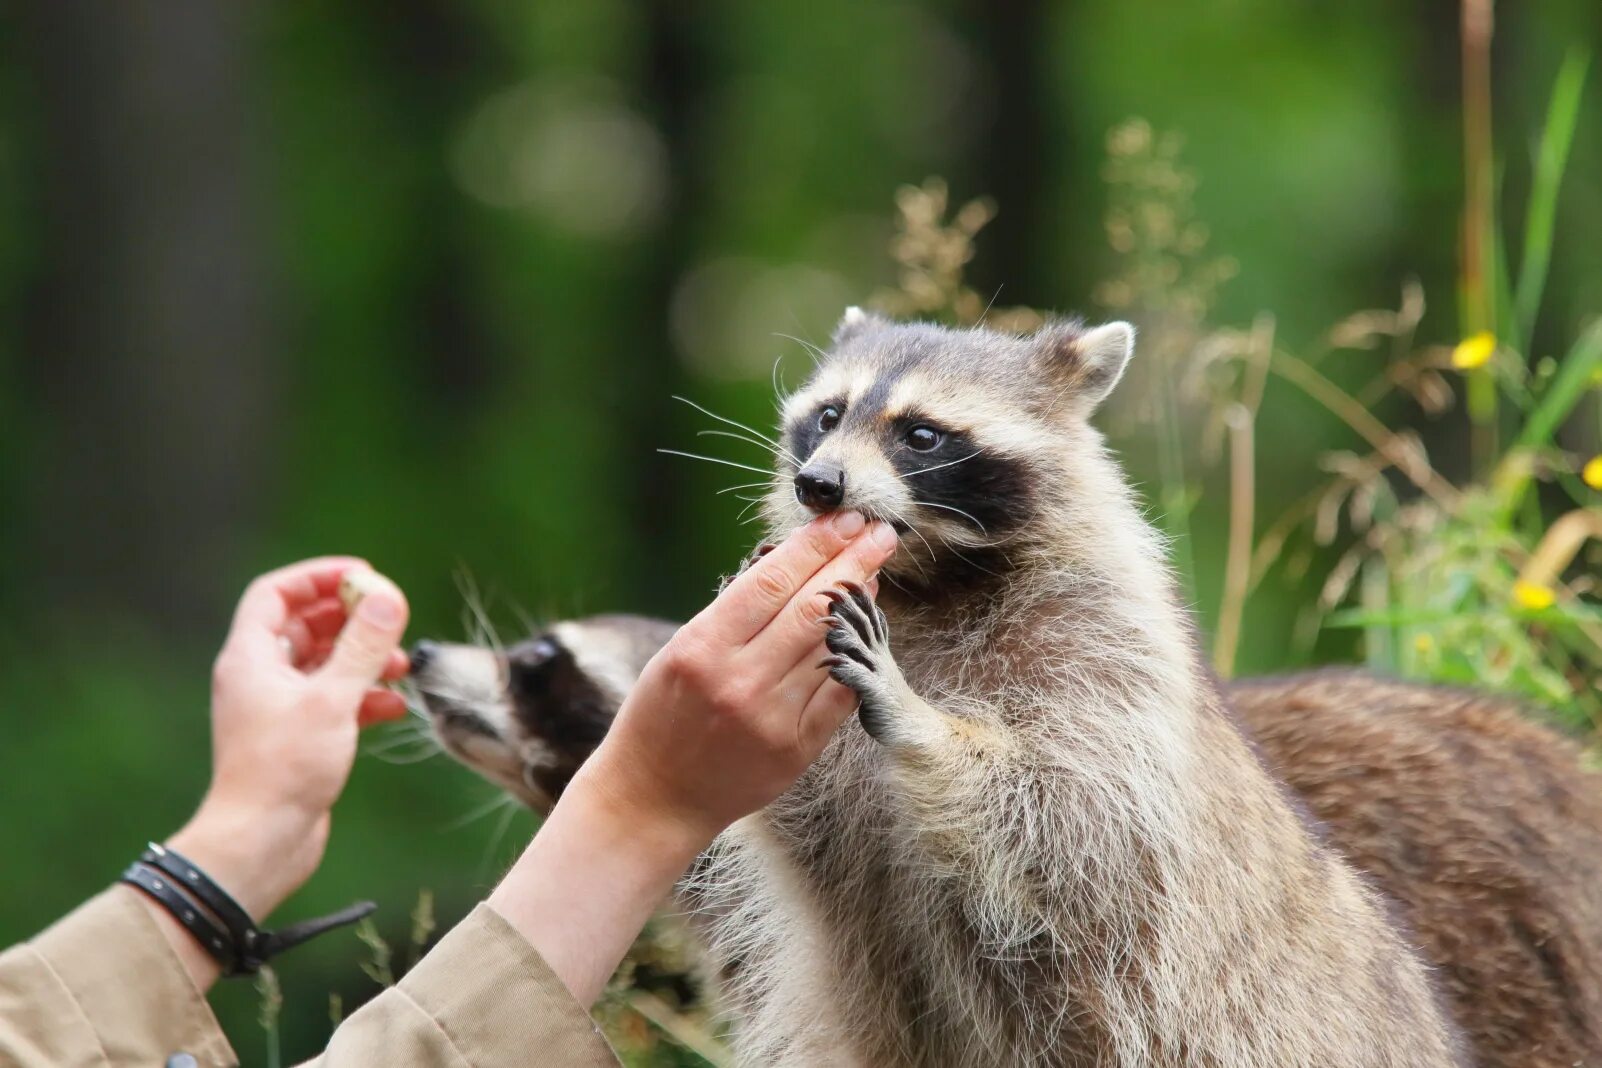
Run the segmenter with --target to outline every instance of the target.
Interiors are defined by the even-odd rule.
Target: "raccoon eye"
[[[819,415],[817,426],[821,432],[826,433],[835,428],[840,422],[841,414],[838,408],[832,404],[823,408]]]
[[[907,432],[904,439],[907,445],[915,451],[928,452],[937,448],[944,441],[944,435],[939,431],[926,425],[920,425],[914,427]]]

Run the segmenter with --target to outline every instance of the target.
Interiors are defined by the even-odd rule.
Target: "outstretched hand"
[[[258,578],[246,589],[214,668],[212,690],[213,771],[209,789],[195,817],[168,843],[205,869],[259,921],[308,878],[320,862],[328,838],[331,808],[345,786],[354,762],[360,726],[404,715],[403,699],[378,684],[404,674],[408,662],[398,646],[409,614],[405,598],[393,584],[379,578],[350,619],[337,593],[341,577],[351,569],[371,570],[366,562],[352,557],[327,557],[297,563]]]

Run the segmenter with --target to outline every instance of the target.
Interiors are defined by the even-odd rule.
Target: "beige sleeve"
[[[188,1053],[202,1068],[222,1068],[238,1063],[207,1003],[148,910],[137,899],[138,891],[119,885],[101,893],[34,939],[0,954],[0,1065],[18,1068],[116,1068],[128,1065],[163,1065],[176,1054]]]
[[[419,962],[397,985],[364,1006],[337,1029],[325,1053],[305,1068],[353,1068],[377,1065],[483,1068],[537,1064],[551,1068],[617,1068],[618,1061],[593,1021],[528,942],[497,913],[482,903]]]

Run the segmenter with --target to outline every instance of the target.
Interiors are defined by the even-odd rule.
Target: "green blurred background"
[[[1286,344],[1306,343],[1353,309],[1394,306],[1403,280],[1417,276],[1433,299],[1421,333],[1450,344],[1461,179],[1457,4],[1443,1],[1024,0],[1008,3],[617,3],[169,4],[42,0],[9,6],[0,29],[0,865],[0,945],[24,937],[106,883],[145,841],[178,827],[205,786],[207,671],[236,596],[254,573],[325,551],[364,554],[411,594],[415,635],[462,636],[464,589],[481,590],[499,623],[604,610],[692,613],[753,538],[726,487],[741,474],[656,453],[668,446],[762,464],[762,454],[694,435],[707,420],[669,398],[677,393],[762,427],[769,421],[773,362],[793,385],[810,365],[798,338],[821,344],[841,310],[893,279],[891,194],[900,185],[943,174],[958,198],[989,193],[1000,203],[968,280],[1000,301],[1098,315],[1091,293],[1109,270],[1102,165],[1107,130],[1133,114],[1184,134],[1213,248],[1239,261],[1213,317],[1235,323],[1272,308]],[[495,794],[463,770],[403,746],[359,761],[324,870],[281,914],[288,920],[371,896],[396,942],[419,886],[433,888],[447,923],[478,900],[533,827],[526,817],[475,816]],[[1602,8],[1592,0],[1533,0],[1499,11],[1494,89],[1505,198],[1519,204],[1552,76],[1569,45],[1602,42]],[[1602,300],[1602,103],[1593,77],[1569,170],[1537,353],[1571,339]],[[320,1048],[331,990],[351,1006],[373,993],[354,937],[336,934],[283,960],[285,1062]],[[1308,488],[1320,450],[1352,445],[1349,433],[1295,392],[1273,385],[1259,425],[1261,515]],[[1317,568],[1302,585],[1270,580],[1250,601],[1240,662],[1247,673],[1352,653],[1338,637],[1308,650],[1290,641],[1290,620],[1317,588]],[[1222,483],[1210,474],[1191,524],[1194,599],[1205,624],[1216,609],[1224,548]],[[216,1003],[247,1064],[262,1062],[253,991],[225,984]],[[1463,428],[1452,418],[1424,428],[1437,464],[1450,475]],[[1123,440],[1135,479],[1153,478],[1148,444]]]

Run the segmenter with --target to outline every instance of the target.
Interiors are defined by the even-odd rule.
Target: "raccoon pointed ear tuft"
[[[852,306],[847,308],[835,329],[832,338],[833,342],[838,345],[862,333],[892,325],[889,320],[880,315],[857,306]]]
[[[1133,353],[1135,328],[1127,322],[1115,321],[1085,331],[1077,324],[1047,325],[1035,335],[1037,356],[1043,360],[1050,372],[1068,389],[1078,396],[1087,411],[1099,406],[1119,382]]]

